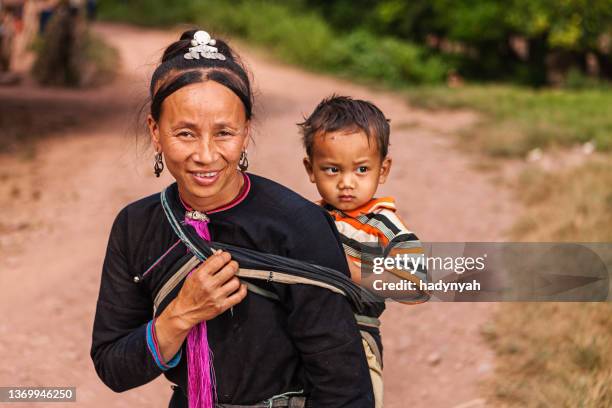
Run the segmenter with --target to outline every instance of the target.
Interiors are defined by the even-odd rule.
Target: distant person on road
[[[114,391],[121,392],[148,383],[163,373],[175,385],[170,407],[374,407],[372,386],[358,328],[349,301],[336,288],[351,285],[348,266],[334,224],[325,210],[271,180],[246,172],[248,165],[247,149],[251,133],[253,98],[249,76],[236,54],[224,41],[212,39],[205,31],[189,30],[167,48],[150,82],[151,103],[148,126],[155,153],[154,171],[158,176],[166,166],[176,181],[162,192],[136,201],[119,212],[112,228],[103,267],[93,333],[91,356],[100,379]],[[334,277],[325,287],[313,283],[318,275]],[[272,258],[277,269],[264,271],[257,268]],[[291,267],[303,274],[294,282]],[[279,274],[295,284],[278,283]]]
[[[0,4],[0,73],[9,71],[10,67],[13,48],[13,42],[15,34],[14,20],[11,14],[7,10],[2,8],[2,4]]]
[[[95,0],[87,0],[86,3],[86,14],[88,21],[92,21],[96,20],[97,14],[97,1]]]

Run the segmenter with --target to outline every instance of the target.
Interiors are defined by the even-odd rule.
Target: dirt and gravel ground
[[[67,124],[20,154],[0,154],[0,355],[4,361],[0,368],[0,386],[77,386],[77,406],[112,407],[137,406],[166,407],[171,390],[164,377],[137,389],[119,395],[106,388],[96,375],[88,353],[102,260],[111,223],[119,209],[129,202],[159,190],[172,181],[167,174],[159,180],[152,175],[152,152],[135,143],[135,126],[139,108],[146,99],[147,81],[163,48],[176,38],[176,32],[149,30],[120,25],[96,25],[95,30],[121,51],[122,73],[117,82],[96,90],[79,91],[39,89],[26,80],[18,87],[0,89],[0,110],[12,106],[29,113],[35,105],[42,107],[42,113],[17,116],[15,120],[37,120],[60,115]],[[334,92],[375,101],[392,120],[392,176],[380,193],[396,195],[402,216],[423,241],[453,241],[502,240],[504,232],[512,223],[517,209],[508,191],[486,174],[475,170],[479,158],[461,154],[454,146],[453,134],[469,125],[476,117],[470,112],[427,112],[409,107],[401,97],[279,64],[239,45],[254,74],[258,101],[255,147],[250,150],[250,170],[280,182],[313,200],[317,194],[301,168],[302,151],[295,123],[322,98]],[[478,384],[494,369],[493,356],[478,334],[495,308],[494,304],[429,303],[417,306],[390,305],[383,319],[385,355],[385,398],[387,407],[485,407]],[[75,407],[75,403],[52,405]]]

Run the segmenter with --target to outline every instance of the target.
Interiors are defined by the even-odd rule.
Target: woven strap
[[[343,294],[338,288],[320,281],[283,273],[271,271],[248,269],[241,268],[236,275],[239,277],[255,279],[287,284],[307,284],[322,287],[338,293]],[[201,262],[197,257],[193,256],[170,277],[155,296],[154,303],[154,314],[156,314],[157,310],[162,302],[171,291]],[[279,296],[272,292],[259,287],[249,282],[243,280],[242,282],[246,284],[248,290],[261,296],[275,300],[279,300]]]
[[[319,281],[278,272],[248,269],[240,268],[237,274],[238,277],[249,278],[287,284],[308,284],[325,288],[337,293],[344,294],[338,288]],[[171,277],[162,287],[155,297],[154,302],[154,314],[156,314],[157,310],[162,302],[171,291],[187,276],[187,274],[201,262],[194,256],[175,272]],[[279,300],[278,295],[246,281],[241,281],[246,285],[248,290],[261,296],[275,300]],[[379,320],[374,318],[373,320]]]
[[[236,276],[242,277],[263,280],[270,282],[289,284],[305,284],[322,287],[339,294],[346,295],[343,291],[334,286],[318,280],[302,277],[281,272],[261,270],[240,268]]]
[[[342,293],[336,288],[319,281],[277,272],[248,269],[239,269],[237,276],[287,284],[307,284],[326,288],[335,292]],[[194,256],[187,261],[182,267],[178,269],[162,287],[154,299],[154,316],[160,305],[169,293],[186,277],[188,273],[201,262]],[[379,363],[382,367],[382,358],[380,350],[377,343],[371,334],[364,330],[360,330],[361,337],[367,342],[374,353]],[[261,288],[249,282],[243,281],[247,286],[248,290],[258,295],[278,301],[279,297],[274,293]],[[380,320],[377,318],[355,314],[355,318],[359,326],[365,326],[375,328],[380,328]]]
[[[176,234],[194,256],[203,261],[213,254],[213,248],[227,251],[231,254],[232,258],[245,268],[258,272],[247,272],[244,268],[242,273],[248,274],[255,279],[265,279],[259,274],[274,275],[279,274],[276,279],[264,278],[280,283],[302,283],[322,287],[340,293],[348,299],[355,313],[378,317],[384,309],[384,300],[354,283],[344,274],[336,270],[322,266],[274,254],[260,252],[252,249],[235,246],[219,242],[210,242],[202,240],[194,229],[183,225],[184,209],[177,204],[177,195],[176,186],[172,185],[161,193],[161,203],[168,222]]]
[[[381,324],[380,320],[378,318],[356,314],[355,317],[357,322],[359,326],[364,326],[374,328],[379,328]]]
[[[369,346],[374,354],[378,362],[381,367],[383,366],[383,362],[381,352],[379,348],[377,343],[372,335],[368,332],[364,330],[360,330],[360,332],[362,339],[366,341],[366,342]]]

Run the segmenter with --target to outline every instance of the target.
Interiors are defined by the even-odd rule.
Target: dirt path
[[[163,377],[141,388],[121,394],[112,393],[98,380],[89,357],[90,338],[102,260],[111,223],[118,210],[129,202],[159,190],[172,181],[167,174],[159,180],[152,176],[151,153],[135,147],[133,129],[135,116],[146,95],[147,80],[163,47],[175,38],[175,33],[139,29],[116,25],[100,25],[95,28],[122,52],[123,72],[119,81],[104,89],[84,92],[40,90],[26,83],[19,88],[0,89],[0,99],[20,98],[54,106],[67,102],[68,114],[78,115],[80,106],[96,105],[92,122],[38,143],[34,158],[0,156],[0,332],[0,354],[5,362],[0,368],[0,385],[77,386],[78,405],[112,407],[135,406],[167,406],[171,387]],[[472,113],[430,113],[412,109],[399,97],[276,64],[244,49],[244,57],[250,64],[259,90],[256,147],[250,150],[251,171],[279,181],[313,200],[317,194],[300,167],[302,152],[295,123],[323,97],[333,92],[374,100],[393,121],[391,154],[395,160],[391,178],[381,193],[396,196],[405,219],[424,241],[500,240],[515,211],[507,191],[492,184],[486,175],[473,170],[474,160],[453,150],[449,135],[472,122]],[[492,355],[480,339],[479,329],[491,314],[491,304],[431,304],[410,307],[391,305],[382,320],[385,351],[385,394],[387,407],[432,407],[481,406],[477,383],[493,370]]]

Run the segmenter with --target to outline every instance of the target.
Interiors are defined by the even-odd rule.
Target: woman
[[[177,386],[169,406],[188,406],[208,406],[215,393],[218,406],[304,406],[304,398],[288,396],[303,395],[311,407],[373,407],[371,384],[359,333],[349,304],[341,294],[315,286],[299,284],[287,285],[262,281],[249,282],[252,293],[235,277],[239,266],[227,252],[216,251],[159,303],[155,301],[184,261],[189,250],[165,215],[159,193],[126,206],[113,224],[104,265],[94,326],[91,355],[97,372],[103,382],[118,393],[145,384],[162,373]],[[188,31],[167,48],[151,80],[151,111],[147,122],[156,153],[155,173],[163,171],[162,155],[176,182],[165,191],[165,205],[185,214],[185,222],[193,226],[202,241],[212,241],[304,261],[349,274],[337,233],[323,210],[277,183],[245,172],[252,110],[252,95],[248,75],[226,42],[212,40],[204,31]],[[209,362],[208,346],[215,359]],[[274,293],[274,300],[260,293]]]

